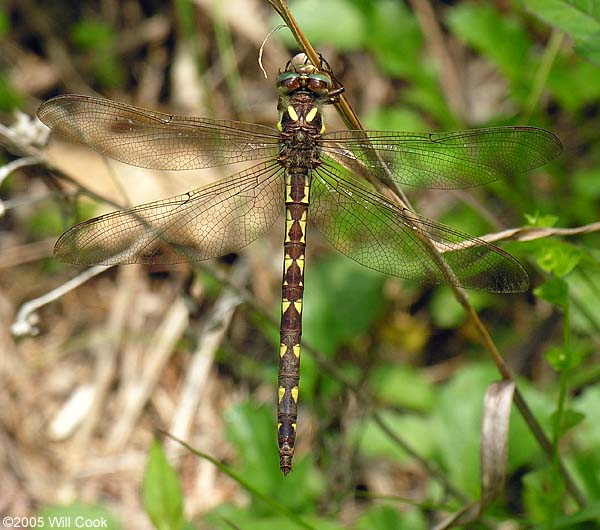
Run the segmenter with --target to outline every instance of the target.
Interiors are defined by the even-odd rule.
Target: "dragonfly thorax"
[[[279,160],[284,167],[316,168],[320,162],[320,153],[318,145],[321,135],[324,131],[323,119],[320,107],[312,94],[300,90],[288,97],[280,97],[280,120],[277,126],[281,133],[281,148]]]

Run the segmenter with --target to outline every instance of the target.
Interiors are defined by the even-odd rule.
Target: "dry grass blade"
[[[132,389],[131,396],[126,402],[122,413],[113,427],[108,437],[107,447],[109,452],[116,451],[125,445],[136,424],[138,419],[158,382],[163,369],[188,325],[189,312],[182,297],[177,297],[173,302],[150,342],[151,346],[144,359],[144,366],[136,387]]]
[[[500,381],[490,385],[485,395],[482,420],[480,456],[481,464],[480,474],[481,480],[481,497],[479,501],[465,505],[462,509],[450,515],[432,529],[435,530],[444,530],[478,520],[490,504],[502,491],[507,475],[508,435],[511,406],[516,385],[513,381]]]
[[[206,320],[197,330],[198,343],[192,355],[190,364],[186,369],[186,375],[179,404],[173,418],[169,431],[174,437],[185,440],[189,437],[195,415],[206,386],[206,381],[216,353],[224,338],[236,308],[243,302],[237,290],[225,289]],[[245,261],[240,260],[231,274],[231,282],[238,289],[242,289],[248,278],[249,270]],[[166,449],[170,453],[176,448],[182,447],[171,439]]]
[[[95,359],[94,402],[75,438],[74,447],[83,455],[90,444],[95,430],[101,420],[111,387],[116,375],[119,350],[128,321],[127,317],[133,304],[141,273],[141,267],[121,267],[118,271],[118,288],[111,305],[110,311],[103,334],[107,338],[92,349]]]
[[[502,491],[507,475],[508,440],[511,406],[516,385],[513,381],[500,381],[490,385],[485,395],[482,421],[480,459],[481,463],[481,489],[480,512],[484,511],[489,505]]]

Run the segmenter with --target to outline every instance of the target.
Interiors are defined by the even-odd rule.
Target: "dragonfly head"
[[[324,70],[313,65],[305,54],[299,53],[287,63],[285,70],[278,75],[277,80],[277,87],[281,96],[288,96],[298,91],[308,92],[319,98],[328,98],[333,85],[331,76]]]

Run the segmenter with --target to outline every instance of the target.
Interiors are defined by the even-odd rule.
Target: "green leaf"
[[[600,31],[600,2],[592,0],[523,0],[526,8],[544,21],[558,29],[569,34],[575,42],[577,51],[588,60],[600,64],[600,50],[598,42],[598,35]]]
[[[149,458],[144,477],[142,489],[144,508],[157,530],[178,530],[182,528],[184,522],[183,505],[183,499],[180,481],[174,469],[169,463],[163,450],[158,441],[154,440],[150,449]]]
[[[23,100],[20,94],[15,90],[7,76],[4,73],[0,72],[0,111],[11,111],[22,106],[23,104]]]
[[[596,411],[600,409],[600,385],[594,384],[584,389],[582,393],[573,397],[573,405],[579,412],[596,417]],[[600,450],[600,446],[597,441],[600,440],[600,422],[594,421],[586,423],[585,429],[582,433],[579,442],[583,444],[583,448],[588,449],[592,448]],[[598,475],[598,480],[600,484],[600,475]]]
[[[424,50],[422,33],[414,14],[404,3],[393,0],[382,0],[375,2],[362,0],[361,5],[367,21],[368,40],[364,43],[374,55],[380,70],[389,76],[403,79],[407,85],[397,95],[402,104],[416,107],[425,114],[431,116],[446,128],[453,128],[456,123],[447,106],[446,101],[441,91],[435,64]],[[409,120],[408,130],[412,130],[417,124],[415,120]]]
[[[26,225],[28,233],[35,239],[40,239],[46,237],[60,235],[64,230],[64,218],[61,214],[60,206],[55,202],[45,202],[39,206],[27,220]]]
[[[363,511],[359,519],[352,528],[356,530],[387,530],[391,529],[398,530],[424,530],[429,527],[424,514],[417,510],[403,507],[401,511],[393,506],[379,506],[375,505],[367,508]]]
[[[251,509],[222,504],[214,510],[203,517],[203,525],[198,527],[203,529],[218,530],[305,530],[347,530],[347,525],[334,521],[332,517],[328,519],[311,515],[303,515],[301,522],[291,517],[283,515],[260,515]],[[285,491],[291,492],[286,484]]]
[[[558,56],[556,62],[549,75],[547,85],[550,92],[567,111],[572,112],[576,112],[586,105],[595,103],[600,97],[600,69],[593,64],[580,59],[574,60],[567,60],[569,58]]]
[[[399,407],[422,411],[431,410],[435,400],[434,389],[431,383],[427,381],[421,373],[413,368],[394,364],[381,366],[372,371],[369,380],[376,396],[381,402],[390,404]]]
[[[581,530],[598,528],[600,517],[600,502],[594,501],[587,504],[585,508],[578,510],[571,514],[561,516],[556,518],[554,524],[554,530]],[[530,530],[548,530],[548,525],[547,521],[543,521],[540,525],[530,528]],[[587,466],[596,471],[599,468],[592,466]],[[542,490],[541,496],[546,495]]]
[[[600,197],[600,167],[596,166],[591,168],[582,169],[573,175],[573,184],[576,191],[580,194],[595,200],[596,202]]]
[[[423,119],[419,113],[404,106],[396,106],[378,110],[364,118],[364,122],[368,128],[376,130],[403,131],[413,131],[417,132],[426,130],[426,125]]]
[[[430,303],[430,308],[432,320],[437,327],[448,329],[455,328],[465,322],[466,314],[463,308],[457,301],[450,288],[446,286],[439,286],[434,290]],[[486,292],[473,290],[469,292],[469,299],[476,312],[489,306],[493,301],[493,296]]]
[[[506,77],[514,82],[521,80],[525,76],[530,75],[532,62],[529,56],[529,50],[531,46],[530,39],[520,20],[506,13],[502,14],[489,4],[478,4],[463,2],[449,10],[447,21],[453,32],[471,46],[493,62]]]
[[[399,414],[390,410],[385,410],[380,413],[380,417],[391,430],[399,434],[412,448],[418,448],[419,454],[425,458],[431,458],[435,453],[435,441],[431,435],[431,429],[429,421],[420,416],[409,414]],[[402,463],[407,463],[411,461],[411,457],[388,436],[374,420],[369,420],[364,424],[357,425],[351,432],[351,439],[357,443],[362,454],[368,457],[387,457]]]
[[[536,252],[536,258],[539,266],[545,271],[553,274],[558,277],[564,277],[577,266],[584,256],[584,253],[578,248],[570,244],[558,240],[548,239],[543,246],[539,246]]]
[[[522,479],[523,487],[523,500],[528,518],[529,523],[539,523],[548,520],[548,514],[550,513],[552,503],[548,494],[551,481],[548,467],[532,471],[524,475]]]
[[[585,348],[580,346],[573,346],[568,350],[566,350],[561,347],[553,347],[548,350],[545,355],[546,359],[553,367],[557,371],[562,371],[566,369],[571,369],[580,366],[584,359],[587,357],[588,353]]]
[[[113,28],[104,22],[100,21],[96,21],[84,20],[74,25],[71,31],[71,40],[76,46],[83,50],[98,50],[100,47],[105,49],[113,43],[115,36]]]
[[[450,329],[457,327],[465,321],[466,317],[466,313],[462,306],[459,304],[449,288],[444,285],[435,289],[429,304],[430,312],[433,323],[439,328]]]
[[[558,216],[548,214],[544,215],[539,213],[538,211],[533,214],[525,214],[525,218],[528,225],[534,227],[538,227],[549,228],[555,226],[558,221]]]
[[[546,360],[551,364],[554,369],[559,372],[564,370],[569,367],[570,364],[568,355],[562,347],[557,346],[551,348],[546,351],[545,356]]]
[[[587,415],[572,409],[567,409],[562,411],[561,418],[561,424],[559,428],[559,436],[563,436],[567,432],[584,421]],[[555,423],[558,416],[557,411],[552,414],[551,419],[552,422]]]
[[[540,298],[560,307],[565,307],[568,302],[568,285],[562,278],[554,278],[546,282],[533,290],[534,294]]]
[[[292,473],[284,477],[279,469],[278,451],[276,441],[275,406],[257,406],[250,402],[244,402],[229,408],[226,413],[227,428],[228,436],[243,460],[243,476],[248,478],[253,487],[298,514],[309,513],[315,509],[315,503],[323,491],[324,485],[321,478],[315,471],[309,459],[296,453]],[[271,507],[267,507],[252,496],[253,507],[263,515],[276,513]],[[302,436],[301,420],[298,425],[298,436]],[[287,491],[296,491],[295,495],[290,496]],[[300,400],[302,400],[302,384],[300,390]]]
[[[307,267],[303,321],[303,336],[309,343],[317,346],[325,354],[331,356],[341,346],[350,342],[361,334],[367,332],[381,310],[382,289],[386,276],[361,266],[341,255],[334,254]]]
[[[6,12],[2,11],[0,11],[0,38],[4,38],[7,34],[10,27],[10,20]]]
[[[412,81],[418,82],[424,75],[423,69],[419,68],[423,46],[423,41],[418,23],[412,11],[402,2],[385,0],[374,3],[369,1],[369,6],[364,8],[368,21],[369,38],[367,44],[376,57],[379,67],[389,75],[405,77]]]
[[[300,26],[316,47],[332,46],[341,51],[346,51],[360,49],[369,37],[366,30],[365,21],[360,12],[351,1],[343,0],[329,0],[325,2],[318,0],[298,0],[293,3],[293,13]],[[293,38],[289,32],[282,32],[281,37],[288,45],[295,45]],[[282,21],[277,17],[277,25]]]
[[[484,396],[490,383],[499,379],[497,369],[490,363],[471,364],[462,366],[441,389],[432,412],[432,417],[428,433],[429,443],[434,443],[436,453],[446,473],[454,484],[475,497],[480,493],[480,467],[479,458],[481,423]],[[512,414],[509,437],[509,469],[514,470],[528,464],[539,455],[539,448],[523,419],[517,414]],[[553,408],[547,397],[536,390],[529,388],[525,381],[518,381],[519,387],[536,417],[549,418]]]
[[[576,50],[580,55],[596,65],[600,65],[600,31],[598,31],[589,36],[580,38],[576,42]]]

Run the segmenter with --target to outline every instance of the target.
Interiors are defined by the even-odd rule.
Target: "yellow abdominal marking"
[[[281,344],[280,347],[280,357],[283,357],[285,354],[287,350],[287,346],[285,344]]]
[[[310,189],[308,185],[307,185],[305,186],[304,187],[304,195],[301,201],[299,202],[303,203],[308,204],[309,200],[309,195]]]
[[[321,135],[325,133],[326,129],[325,125],[323,122],[320,132]]]
[[[298,121],[299,119],[297,114],[294,108],[290,105],[287,109],[288,114],[293,121]]]
[[[296,431],[296,427],[297,427],[296,423],[292,423],[291,425],[294,430],[295,431]]]
[[[291,304],[291,302],[287,300],[283,300],[282,303],[282,313],[285,313],[290,306]]]
[[[317,107],[313,107],[307,114],[305,120],[306,122],[310,123],[316,116],[318,111]]]
[[[280,403],[285,394],[285,390],[284,388],[280,386],[278,392],[279,397],[278,399]]]
[[[277,126],[276,126],[278,131],[282,132],[283,130],[282,126],[281,119],[280,119],[277,124]]]
[[[300,345],[298,344],[293,346],[293,352],[297,359],[300,355]]]
[[[298,396],[299,390],[297,386],[291,389],[291,394],[293,399],[296,404],[298,400]]]

